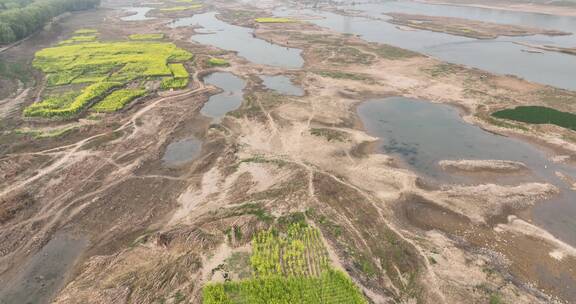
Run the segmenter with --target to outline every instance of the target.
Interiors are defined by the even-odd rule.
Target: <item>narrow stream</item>
[[[199,14],[189,17],[177,19],[172,22],[171,27],[192,26],[201,26],[202,30],[196,30],[201,34],[193,35],[191,39],[199,43],[210,45],[223,49],[237,52],[239,56],[243,57],[254,63],[289,68],[301,68],[304,62],[300,49],[290,48],[279,46],[257,38],[253,34],[253,29],[232,25],[218,19],[215,12],[210,12]]]
[[[547,201],[538,204],[531,210],[534,223],[544,228],[563,241],[576,246],[576,194],[566,183],[556,176],[557,171],[576,177],[576,168],[563,164],[555,163],[550,160],[551,155],[522,140],[502,136],[487,132],[476,126],[464,122],[456,109],[450,106],[402,97],[393,97],[384,99],[371,100],[361,104],[357,111],[368,133],[381,139],[377,149],[383,153],[395,155],[411,168],[426,178],[443,183],[475,183],[487,181],[475,181],[473,177],[447,173],[439,167],[438,162],[442,160],[481,159],[509,160],[522,162],[528,166],[532,174],[526,177],[499,175],[490,177],[490,182],[513,184],[529,181],[548,182],[560,188],[562,194]]]

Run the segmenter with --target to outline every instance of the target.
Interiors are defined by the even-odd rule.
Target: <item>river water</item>
[[[225,50],[236,51],[238,55],[245,58],[254,63],[287,68],[301,68],[304,62],[299,49],[283,47],[257,38],[253,35],[253,29],[232,25],[218,19],[215,12],[207,12],[209,13],[198,14],[191,17],[181,18],[175,20],[171,23],[170,27],[193,26],[199,26],[203,29],[196,29],[201,34],[193,35],[191,39],[202,44],[212,45]]]
[[[202,108],[200,112],[205,116],[213,118],[213,120],[217,122],[229,112],[236,109],[241,105],[243,98],[243,90],[246,84],[244,80],[228,72],[217,72],[211,74],[204,78],[204,82],[215,86],[223,90],[223,92],[211,96],[206,104]]]
[[[388,44],[426,54],[448,62],[466,65],[499,74],[511,74],[528,80],[561,88],[576,90],[576,56],[553,52],[545,52],[541,54],[522,52],[526,47],[513,43],[546,44],[565,46],[576,46],[576,35],[553,37],[539,35],[524,37],[502,37],[492,40],[480,40],[423,30],[409,31],[398,29],[396,25],[385,22],[388,17],[382,13],[394,12],[456,17],[507,24],[514,24],[566,31],[572,33],[576,32],[576,17],[559,17],[540,14],[509,12],[485,9],[438,5],[430,5],[409,1],[382,1],[377,3],[357,5],[343,5],[338,8],[357,10],[366,17],[345,16],[329,12],[308,9],[278,8],[274,13],[279,16],[304,15],[318,16],[322,18],[308,21],[338,32],[355,34],[368,41]]]
[[[570,189],[569,185],[556,176],[555,172],[561,172],[576,177],[576,168],[563,164],[555,163],[550,160],[551,154],[521,140],[490,133],[476,126],[468,124],[462,120],[458,111],[453,107],[409,98],[393,97],[364,102],[358,108],[358,114],[362,120],[367,131],[380,139],[378,150],[384,153],[397,156],[409,167],[427,179],[441,183],[460,183],[475,184],[475,179],[470,176],[451,174],[443,171],[437,163],[442,160],[481,159],[509,160],[523,162],[531,171],[528,177],[502,174],[489,176],[491,183],[517,184],[521,182],[533,181],[550,183],[560,188],[560,195],[538,204],[531,210],[534,223],[544,228],[560,239],[576,247],[576,192]],[[477,182],[485,183],[486,179]]]

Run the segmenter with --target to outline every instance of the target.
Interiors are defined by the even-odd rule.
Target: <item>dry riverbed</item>
[[[505,107],[538,104],[576,113],[576,103],[555,103],[576,98],[575,93],[451,64],[394,47],[366,42],[357,37],[331,32],[308,23],[254,24],[252,16],[270,15],[239,3],[226,1],[213,4],[222,14],[217,17],[233,24],[256,27],[254,36],[279,45],[302,50],[305,66],[291,69],[254,64],[232,52],[189,41],[193,27],[167,27],[171,20],[162,12],[155,20],[122,22],[123,11],[105,9],[74,15],[61,23],[61,32],[51,37],[52,44],[80,27],[95,26],[105,40],[122,39],[132,33],[163,32],[169,40],[195,54],[191,83],[185,90],[159,93],[119,113],[99,116],[97,122],[75,121],[76,130],[60,137],[37,139],[13,133],[14,129],[63,127],[69,122],[33,122],[21,120],[22,105],[33,102],[40,83],[24,97],[14,100],[2,124],[0,168],[7,168],[0,177],[0,278],[8,280],[19,277],[19,270],[60,231],[82,235],[87,242],[63,281],[50,293],[55,303],[201,303],[201,287],[209,281],[221,281],[224,265],[236,279],[247,269],[226,264],[230,257],[247,254],[252,235],[271,226],[271,222],[299,211],[322,232],[332,264],[348,273],[370,301],[377,303],[487,303],[495,299],[507,303],[569,303],[575,301],[576,250],[531,223],[521,211],[558,192],[554,186],[536,181],[516,184],[432,185],[404,167],[393,157],[373,151],[374,137],[367,134],[355,110],[360,102],[375,97],[406,96],[459,106],[466,121],[500,134],[521,137],[548,147],[560,156],[576,152],[574,132],[549,126],[530,126],[493,119],[488,114]],[[213,71],[230,72],[246,82],[242,104],[217,123],[199,113],[205,101],[220,90],[199,81]],[[163,166],[162,156],[168,144],[192,136],[202,141],[202,150],[194,160],[171,168]],[[305,90],[304,96],[281,95],[262,86],[259,75],[286,75]],[[496,161],[451,161],[444,165],[459,170],[524,170],[522,164]],[[230,66],[214,67],[206,64],[209,57],[225,58]],[[33,40],[11,50],[13,56],[33,44]],[[231,227],[241,232],[226,236]]]

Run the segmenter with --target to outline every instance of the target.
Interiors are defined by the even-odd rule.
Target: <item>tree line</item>
[[[0,44],[5,44],[17,41],[28,36],[41,28],[55,17],[63,13],[94,8],[100,4],[100,0],[40,0],[33,2],[25,0],[0,0]]]

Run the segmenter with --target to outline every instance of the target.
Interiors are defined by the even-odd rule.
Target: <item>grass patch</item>
[[[92,42],[93,42],[97,40],[97,36],[93,35],[82,35],[78,36],[74,36],[69,39],[61,41],[57,44],[62,45],[75,43]]]
[[[185,6],[178,6],[167,8],[160,8],[159,10],[163,12],[175,12],[201,8],[204,6],[201,4],[193,4],[195,5]]]
[[[345,72],[337,71],[321,70],[323,71],[314,71],[314,73],[323,77],[325,77],[337,79],[343,79],[360,81],[364,81],[373,82],[373,79],[370,77],[365,75],[354,73]]]
[[[157,79],[163,76],[172,76],[176,73],[180,77],[188,77],[188,73],[182,65],[175,63],[192,59],[192,54],[169,43],[131,41],[127,42],[112,42],[108,43],[90,42],[79,44],[64,45],[44,49],[37,52],[32,65],[47,74],[47,86],[62,86],[80,83],[86,83],[90,84],[74,101],[64,98],[59,99],[53,97],[39,103],[34,104],[24,110],[24,116],[43,117],[60,117],[69,118],[80,113],[94,102],[105,97],[111,91],[135,80]],[[183,82],[187,83],[187,79],[180,81],[179,86],[172,83],[172,87],[181,87]],[[69,96],[65,94],[61,96]]]
[[[47,131],[38,130],[32,129],[18,129],[14,131],[16,134],[20,135],[29,136],[35,139],[54,138],[60,137],[77,128],[74,126],[70,126],[72,127],[67,127],[55,129]]]
[[[129,35],[129,39],[132,40],[157,40],[165,38],[163,33],[149,33],[147,34],[135,34]]]
[[[83,29],[79,29],[74,32],[74,34],[79,35],[95,34],[99,32],[95,29],[91,29],[85,28]]]
[[[290,18],[284,18],[270,17],[266,17],[264,18],[256,18],[254,21],[258,23],[293,23],[298,21]]]
[[[260,232],[253,237],[252,244],[253,251],[250,260],[254,276],[253,278],[239,281],[205,285],[203,289],[203,303],[207,304],[226,303],[352,303],[367,303],[355,285],[345,273],[335,270],[329,266],[327,253],[318,230],[309,226],[301,224],[292,224],[285,231],[281,232],[272,229]]]
[[[113,92],[102,100],[93,106],[91,109],[97,112],[114,112],[124,108],[125,105],[137,98],[145,95],[147,91],[144,89],[121,89]]]
[[[332,141],[344,142],[346,138],[345,133],[335,130],[324,128],[312,128],[310,131],[311,134],[315,136],[322,137],[326,138],[329,142]]]
[[[551,124],[576,131],[576,115],[571,113],[559,111],[554,109],[540,106],[520,106],[513,109],[506,109],[492,113],[492,116],[499,118],[517,121],[532,124]]]
[[[415,57],[422,57],[422,55],[418,53],[408,50],[388,45],[378,44],[372,44],[369,50],[373,52],[380,57],[384,59],[394,60],[407,59]]]
[[[228,66],[230,65],[228,61],[226,60],[225,59],[212,57],[213,58],[209,58],[207,61],[208,66],[212,67],[221,66]]]

